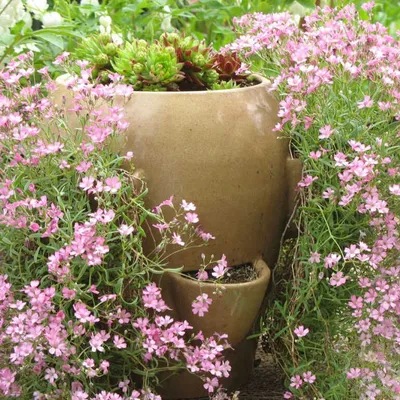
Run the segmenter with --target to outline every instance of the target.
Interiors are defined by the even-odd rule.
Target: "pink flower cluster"
[[[140,318],[133,324],[141,333],[142,346],[148,351],[144,354],[144,360],[149,361],[156,357],[160,358],[166,356],[173,360],[179,360],[183,358],[189,371],[201,377],[204,381],[204,387],[211,393],[216,392],[220,386],[219,378],[228,377],[231,369],[229,362],[224,360],[222,352],[230,347],[227,341],[227,336],[216,334],[206,339],[201,331],[191,335],[190,341],[184,339],[193,328],[187,321],[180,322],[167,315],[157,314],[168,310],[168,309],[161,297],[161,291],[154,283],[147,286],[143,291],[143,299],[145,307],[155,311],[156,313],[151,319],[147,318]],[[198,296],[198,301],[209,302],[208,295]],[[207,308],[197,308],[195,309],[199,314],[207,312]],[[190,344],[191,341],[195,342],[199,340],[200,344]]]

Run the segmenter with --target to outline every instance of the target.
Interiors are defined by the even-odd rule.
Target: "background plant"
[[[238,17],[249,12],[265,12],[280,11],[292,7],[294,13],[304,14],[304,7],[309,8],[314,6],[313,1],[305,0],[298,3],[291,0],[284,1],[270,0],[201,0],[197,1],[185,0],[141,0],[133,2],[125,0],[111,0],[107,1],[89,0],[74,1],[70,0],[4,0],[0,4],[0,19],[2,28],[0,38],[0,63],[4,63],[27,49],[35,51],[35,64],[39,69],[46,64],[52,71],[52,60],[64,51],[71,52],[85,38],[97,32],[113,34],[114,40],[138,38],[153,41],[166,32],[181,32],[187,35],[191,34],[198,40],[205,40],[208,44],[213,43],[215,48],[230,42],[235,38],[232,29],[232,17]]]
[[[267,341],[288,377],[285,398],[366,399],[398,398],[400,390],[399,361],[400,316],[399,251],[398,225],[400,208],[398,103],[400,83],[398,76],[400,57],[398,39],[391,38],[383,25],[361,19],[352,4],[341,9],[318,9],[306,18],[301,30],[288,13],[269,15],[247,15],[235,21],[240,37],[228,48],[238,50],[250,62],[256,59],[263,72],[273,77],[272,90],[276,91],[280,101],[279,117],[283,118],[274,130],[290,138],[293,155],[304,162],[304,175],[299,185],[300,205],[295,219],[299,229],[299,237],[282,249],[279,268],[274,273],[275,296],[263,322],[263,330]],[[374,2],[363,4],[363,10],[371,20]]]

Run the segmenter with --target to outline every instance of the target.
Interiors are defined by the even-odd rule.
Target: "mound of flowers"
[[[11,62],[0,73],[0,208],[0,225],[2,233],[0,241],[0,396],[5,398],[36,399],[156,400],[160,398],[153,389],[157,386],[159,373],[187,370],[201,377],[208,392],[219,400],[228,398],[220,389],[220,378],[229,376],[230,366],[221,353],[229,346],[226,335],[218,334],[208,337],[192,332],[192,327],[185,321],[174,321],[161,295],[161,291],[152,280],[152,275],[161,273],[165,263],[162,256],[166,247],[177,243],[187,249],[186,243],[205,244],[213,236],[200,229],[194,204],[185,202],[175,207],[171,198],[152,211],[144,207],[145,185],[135,174],[134,166],[130,170],[122,169],[122,164],[132,158],[132,154],[120,155],[113,151],[113,141],[129,126],[123,119],[122,109],[112,104],[116,95],[129,96],[133,88],[121,84],[116,74],[112,83],[106,86],[88,82],[90,74],[81,62],[82,73],[69,81],[71,104],[65,99],[56,102],[57,86],[51,79],[47,67],[37,71],[32,67],[32,54],[26,54]],[[151,259],[142,254],[143,223],[151,223],[160,228],[162,239],[157,248],[157,258]],[[210,302],[198,305],[203,299],[194,299],[193,310],[204,315]],[[163,219],[163,207],[171,207],[176,213],[170,221]],[[64,53],[54,62],[61,66],[68,58]]]
[[[275,130],[290,138],[293,154],[304,162],[304,176],[299,185],[300,206],[295,220],[299,228],[299,237],[282,250],[280,268],[275,273],[280,283],[274,290],[279,299],[273,301],[264,321],[264,332],[288,378],[288,390],[284,398],[367,399],[400,398],[400,293],[399,234],[400,188],[399,184],[400,138],[400,41],[388,35],[385,26],[360,18],[353,4],[340,9],[319,8],[306,18],[299,28],[289,13],[271,14],[248,14],[234,21],[239,38],[227,48],[239,52],[247,62],[257,66],[273,80],[273,88],[280,100],[279,115],[282,119]],[[372,18],[373,2],[363,4],[363,8]]]

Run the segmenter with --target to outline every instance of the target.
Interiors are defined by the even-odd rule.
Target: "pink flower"
[[[109,192],[112,194],[114,194],[118,192],[118,191],[121,187],[121,183],[118,177],[113,177],[109,178],[106,178],[105,180],[106,186],[104,186],[104,191]]]
[[[197,297],[192,303],[192,311],[194,315],[198,314],[199,317],[203,317],[206,312],[208,312],[209,307],[212,303],[212,299],[208,297],[208,295],[204,293],[202,295],[198,296]]]
[[[89,317],[90,317],[91,313],[87,308],[86,305],[81,302],[79,302],[73,305],[73,306],[75,313],[76,318],[81,322],[83,323],[87,322]]]
[[[213,378],[211,379],[207,377],[206,379],[206,383],[202,386],[210,393],[214,392],[215,388],[218,387],[219,383],[218,379],[217,378]]]
[[[169,228],[169,224],[167,223],[160,224],[162,223],[158,224],[153,224],[152,226],[159,230],[161,233],[164,229],[165,230]]]
[[[354,258],[358,255],[360,254],[360,250],[358,249],[356,245],[350,245],[350,247],[346,247],[344,250],[346,254],[345,257],[346,260]]]
[[[113,341],[116,348],[121,349],[127,348],[127,345],[124,338],[120,337],[121,336],[114,335]]]
[[[95,180],[94,177],[90,176],[88,177],[84,177],[79,185],[79,187],[85,191],[86,191],[90,190],[93,186]]]
[[[400,196],[400,185],[396,184],[394,185],[389,186],[389,190],[391,194],[398,196]]]
[[[117,296],[116,294],[105,294],[107,295],[103,295],[99,297],[100,302],[105,302],[110,300],[114,300],[118,297]]]
[[[348,276],[344,276],[343,272],[339,271],[339,272],[333,274],[331,278],[330,279],[330,285],[332,286],[336,286],[338,287],[346,283],[347,280],[350,279]]]
[[[300,326],[294,330],[294,333],[300,338],[305,336],[309,333],[309,329],[308,328],[304,328],[304,326]]]
[[[313,151],[309,153],[309,157],[315,160],[319,159],[322,155],[322,154],[319,150],[315,152]]]
[[[37,232],[40,228],[39,224],[35,223],[31,223],[29,227],[33,232]]]
[[[198,215],[195,213],[188,212],[185,216],[186,221],[191,224],[198,223],[199,221]]]
[[[173,231],[172,239],[172,243],[177,244],[181,246],[184,246],[185,244],[184,242],[181,238],[181,236],[174,232]]]
[[[370,2],[365,3],[361,5],[361,8],[367,12],[369,12],[375,7],[375,3],[374,1],[370,1]]]
[[[50,384],[54,385],[55,382],[58,377],[58,376],[55,369],[53,368],[48,368],[45,370],[45,374],[46,373],[44,377]]]
[[[337,265],[341,258],[341,256],[337,254],[333,253],[331,253],[324,259],[325,265],[324,263],[325,268],[331,268],[336,265]]]
[[[226,273],[228,269],[227,264],[226,257],[224,254],[221,259],[222,260],[219,260],[217,265],[213,268],[212,276],[213,276],[217,279],[221,277]]]
[[[173,202],[174,196],[171,196],[169,199],[165,200],[159,204],[159,205],[154,208],[155,212],[159,213],[161,211],[161,207],[165,206],[169,206],[169,207],[173,208]]]
[[[358,108],[360,109],[364,108],[368,108],[372,107],[374,103],[370,96],[366,95],[362,101],[358,103]]]
[[[76,291],[72,289],[70,289],[66,287],[65,286],[62,290],[62,294],[64,298],[69,299],[73,299],[76,295]]]
[[[125,159],[129,160],[133,158],[133,152],[130,151],[126,153],[125,158]]]
[[[92,163],[90,162],[83,161],[74,169],[80,173],[86,173],[88,170],[92,165]]]
[[[319,263],[320,261],[320,254],[316,252],[312,252],[314,253],[311,253],[311,257],[307,260],[311,263]]]
[[[62,169],[69,169],[71,167],[66,160],[62,160],[59,165],[59,168]]]
[[[303,178],[303,180],[298,183],[298,186],[301,187],[307,187],[311,185],[313,181],[320,179],[318,177],[314,177],[310,175],[307,175],[307,176]]]
[[[332,188],[328,188],[323,192],[322,197],[325,199],[331,199],[333,196],[335,192],[334,191]]]
[[[290,386],[295,388],[298,389],[302,386],[303,382],[301,378],[301,376],[297,375],[291,378],[291,382]]]
[[[123,236],[127,236],[131,234],[134,230],[135,229],[131,226],[132,227],[127,226],[129,225],[123,224],[118,228],[118,232]]]
[[[319,133],[320,131],[319,139],[326,139],[330,137],[334,132],[331,127],[330,125],[323,126],[325,127],[320,128]]]
[[[108,371],[110,364],[107,360],[103,360],[100,364],[100,368],[105,375]]]
[[[129,385],[130,381],[128,380],[124,380],[119,383],[119,388],[121,388],[123,393],[127,393],[129,388]]]
[[[306,371],[308,372],[303,373],[303,378],[304,382],[306,382],[312,384],[314,383],[316,379],[315,375],[313,375],[311,371]]]
[[[89,343],[91,347],[91,351],[94,352],[98,351],[101,352],[105,352],[105,349],[103,345],[110,337],[110,334],[107,333],[103,330],[98,333],[94,334],[95,333],[91,333],[91,338],[89,342]]]
[[[360,377],[361,373],[361,370],[358,368],[352,368],[348,371],[347,375],[347,379],[354,379]]]
[[[290,392],[288,391],[284,393],[283,398],[286,399],[291,399],[293,398],[293,394]]]
[[[197,279],[203,281],[207,280],[208,278],[208,272],[205,270],[199,270],[197,274]]]
[[[182,208],[186,211],[194,211],[196,210],[196,206],[192,203],[187,203],[186,200],[182,200],[181,204]]]

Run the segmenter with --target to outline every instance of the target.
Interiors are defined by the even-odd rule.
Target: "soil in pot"
[[[249,282],[253,281],[258,278],[258,273],[254,267],[253,263],[244,263],[239,265],[231,267],[225,274],[223,277],[218,280],[219,283],[224,284],[236,284]],[[197,275],[198,271],[191,271],[184,274],[184,276],[187,276],[193,279],[197,279]],[[216,281],[209,272],[209,277],[208,281]]]

